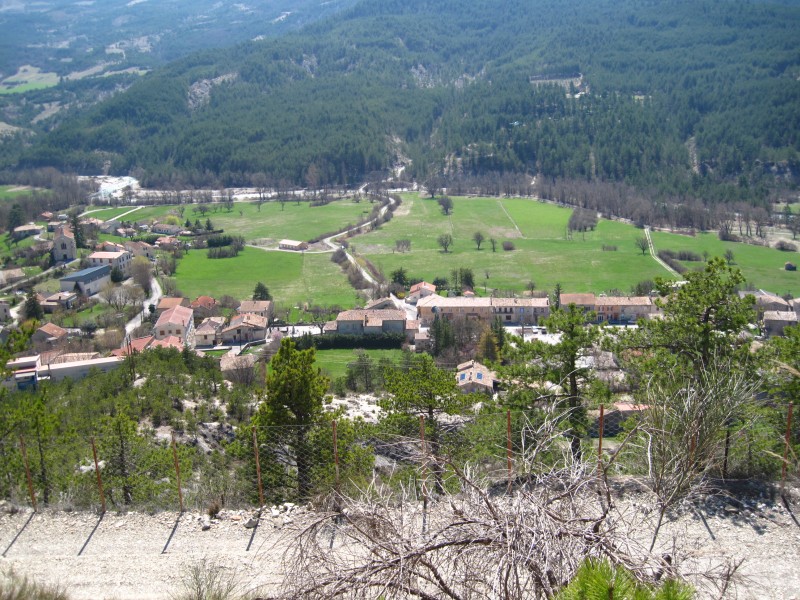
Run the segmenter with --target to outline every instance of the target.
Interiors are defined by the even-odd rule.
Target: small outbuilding
[[[284,250],[299,251],[305,251],[308,247],[308,243],[299,241],[284,239],[279,242],[279,248]]]

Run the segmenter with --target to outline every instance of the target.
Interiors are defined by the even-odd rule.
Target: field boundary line
[[[528,239],[522,232],[515,221],[508,212],[502,202],[502,199],[499,199],[496,201],[519,234],[521,239]]]

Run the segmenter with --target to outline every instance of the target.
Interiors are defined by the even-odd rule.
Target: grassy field
[[[668,274],[653,260],[636,249],[633,241],[643,233],[631,226],[611,221],[601,221],[595,231],[566,238],[566,227],[571,210],[527,199],[511,199],[455,198],[453,214],[444,216],[435,201],[407,194],[402,205],[396,212],[395,218],[378,230],[352,239],[356,249],[389,274],[400,266],[405,268],[410,276],[431,280],[437,276],[449,278],[450,270],[463,267],[472,268],[478,293],[492,289],[521,292],[526,289],[529,281],[534,281],[538,289],[551,289],[559,282],[565,290],[577,292],[587,291],[601,292],[617,288],[626,292],[639,281]],[[441,251],[436,239],[443,233],[451,233],[455,243],[447,254]],[[396,239],[411,239],[411,252],[403,254],[393,252]],[[478,251],[472,237],[479,230],[486,239]],[[507,253],[501,248],[504,241],[512,242],[516,249]],[[497,251],[492,253],[489,238],[497,239]],[[603,245],[618,246],[615,252],[603,251]]]
[[[96,218],[105,221],[110,220],[130,211],[132,207],[128,206],[123,207],[100,209],[90,209],[89,214],[84,215],[88,218]],[[139,209],[129,215],[126,219],[129,218],[133,220],[139,220],[138,216],[143,209]]]
[[[734,254],[734,265],[742,271],[748,282],[759,288],[765,289],[781,295],[788,293],[794,296],[800,296],[800,272],[792,272],[784,270],[784,264],[788,261],[798,265],[800,255],[795,252],[781,252],[775,249],[732,242],[721,242],[716,234],[708,233],[699,234],[693,237],[653,231],[652,237],[656,250],[668,249],[677,251],[688,250],[701,254],[706,251],[711,256],[723,256],[729,248]],[[688,268],[694,268],[698,263],[682,263]]]
[[[0,185],[0,200],[5,200],[18,197],[19,196],[28,195],[32,192],[29,190],[22,190],[16,189],[20,186],[12,185]]]
[[[208,259],[205,251],[190,251],[180,261],[175,276],[179,289],[191,299],[204,294],[218,298],[225,294],[240,299],[250,298],[257,282],[261,281],[268,287],[277,305],[292,306],[304,303],[327,305],[337,304],[346,307],[354,306],[355,294],[341,273],[339,267],[330,261],[330,254],[301,254],[267,251],[254,248],[246,248],[236,258],[222,259]]]
[[[316,365],[321,369],[333,380],[346,374],[348,364],[356,360],[356,350],[316,350]],[[399,362],[402,357],[402,351],[398,349],[394,350],[361,350],[358,352],[364,352],[376,362],[382,358],[387,358],[393,362]]]
[[[52,87],[58,84],[59,78],[56,73],[48,72],[42,72],[40,68],[29,65],[24,65],[18,69],[16,74],[5,79],[0,82],[0,94],[4,94],[21,93],[33,90]]]
[[[124,218],[134,221],[153,219],[162,219],[169,215],[176,215],[182,224],[188,219],[193,222],[199,219],[202,224],[209,218],[216,229],[223,229],[227,232],[244,236],[247,241],[291,239],[307,240],[329,231],[335,231],[368,215],[372,207],[368,202],[355,203],[349,200],[341,200],[322,206],[311,207],[309,202],[287,202],[282,210],[279,203],[271,202],[263,204],[260,211],[254,202],[236,202],[230,212],[219,204],[213,204],[205,216],[197,210],[197,205],[189,206],[147,206],[136,211]],[[105,209],[88,216],[108,220],[130,209]],[[179,208],[183,208],[182,215]]]

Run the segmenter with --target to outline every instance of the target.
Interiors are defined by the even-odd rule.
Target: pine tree
[[[323,406],[322,402],[328,386],[328,380],[314,364],[315,358],[315,349],[297,350],[295,342],[289,338],[284,338],[278,351],[271,361],[271,371],[266,380],[266,401],[260,406],[252,422],[257,426],[278,426],[292,429],[286,442],[293,454],[297,475],[297,491],[299,498],[304,499],[308,497],[311,490],[311,473],[313,465],[308,437],[315,422],[322,412]]]

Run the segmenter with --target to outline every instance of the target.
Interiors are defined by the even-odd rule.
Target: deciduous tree
[[[447,253],[452,245],[453,243],[453,238],[451,234],[444,233],[446,234],[440,234],[437,240],[438,245],[442,248],[443,252]]]

